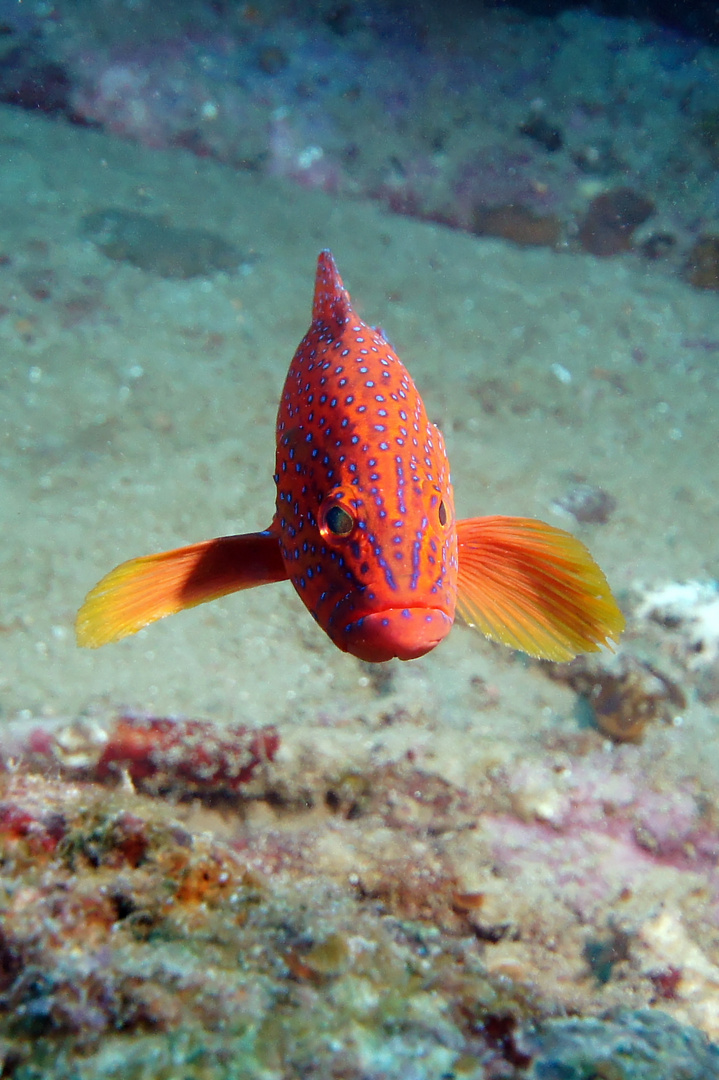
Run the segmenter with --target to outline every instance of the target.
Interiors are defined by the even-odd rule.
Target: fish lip
[[[372,662],[382,662],[395,658],[402,660],[417,659],[434,649],[448,634],[454,619],[442,608],[421,605],[410,607],[392,607],[369,613],[345,628],[344,649],[360,659]]]

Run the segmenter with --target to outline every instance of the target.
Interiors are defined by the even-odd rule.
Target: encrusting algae
[[[213,811],[195,812],[195,824],[168,801],[82,781],[66,781],[17,773],[0,773],[0,847],[3,871],[0,892],[0,1070],[14,1080],[227,1080],[290,1080],[301,1075],[352,1080],[436,1080],[436,1076],[538,1080],[561,1066],[568,1077],[577,1061],[601,1076],[610,1063],[616,1080],[652,1080],[661,1074],[704,1080],[719,1070],[719,1049],[663,1013],[627,1011],[616,1019],[555,1020],[559,1005],[508,974],[507,964],[487,971],[489,945],[479,931],[487,917],[481,895],[463,890],[436,848],[416,865],[419,834],[405,832],[404,861],[389,863],[368,830],[384,797],[378,785],[364,822],[326,818],[319,829],[311,824],[257,830],[237,820],[224,839],[212,834]],[[355,851],[356,876],[329,872],[323,838],[339,828],[344,851]],[[474,814],[466,797],[437,792],[437,825]],[[416,792],[423,778],[415,772],[390,782]],[[388,832],[388,817],[376,837]],[[627,934],[629,959],[635,945]]]

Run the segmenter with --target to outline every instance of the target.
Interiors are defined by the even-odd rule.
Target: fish
[[[78,644],[92,649],[131,635],[157,619],[247,588],[289,580],[319,626],[339,649],[367,663],[417,659],[444,641],[457,616],[492,640],[541,659],[563,661],[616,643],[625,623],[605,576],[584,545],[570,533],[533,518],[491,515],[456,521],[448,458],[442,433],[430,419],[414,382],[381,330],[367,325],[355,312],[330,250],[323,250],[317,261],[311,326],[295,352],[283,388],[277,416],[275,473],[276,509],[270,525],[260,532],[225,536],[123,562],[90,590],[75,619]]]

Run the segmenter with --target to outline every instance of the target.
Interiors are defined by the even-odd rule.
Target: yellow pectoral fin
[[[580,653],[596,651],[603,645],[611,645],[624,630],[625,621],[604,575],[584,545],[569,533],[533,519],[494,516],[460,521],[457,526],[459,555],[457,611],[466,622],[476,627],[491,639],[540,658],[565,662]]]
[[[76,618],[76,635],[79,645],[95,648],[134,633],[153,621],[179,611],[242,589],[286,579],[287,575],[277,537],[269,532],[223,537],[161,553],[133,559],[121,564],[104,577],[88,594]]]

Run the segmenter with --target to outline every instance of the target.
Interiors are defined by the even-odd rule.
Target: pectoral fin
[[[76,635],[79,645],[93,648],[118,640],[165,616],[239,590],[286,579],[287,575],[276,535],[267,532],[223,537],[161,553],[133,559],[119,565],[101,580],[88,594],[76,618]]]
[[[617,640],[624,627],[624,618],[613,597],[605,576],[582,543],[569,533],[533,519],[494,516],[458,521],[459,565],[457,611],[466,622],[476,627],[491,639],[540,658],[565,662],[580,653],[594,651]]]

